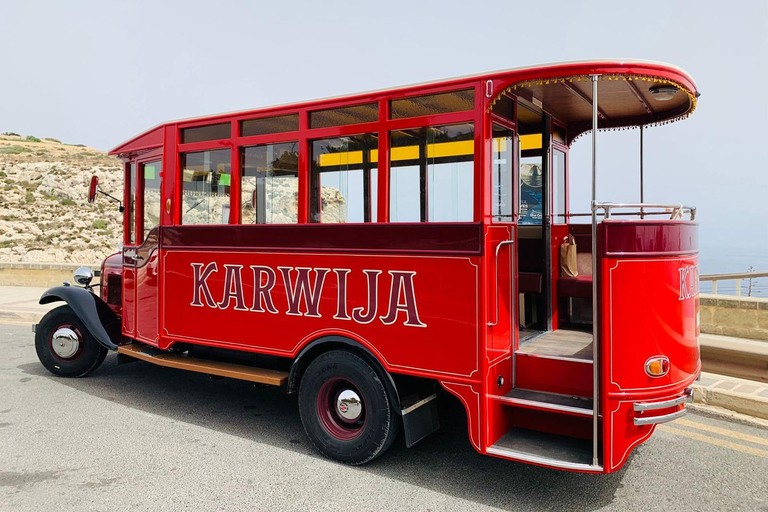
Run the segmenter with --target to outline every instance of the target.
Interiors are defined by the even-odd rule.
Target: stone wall
[[[91,268],[94,272],[100,269],[100,263],[88,265],[72,264],[18,263],[4,263],[0,262],[0,286],[22,286],[45,287],[60,286],[65,279],[74,285],[74,271],[81,266],[85,266]],[[98,278],[94,278],[94,282],[98,282]]]
[[[728,296],[709,294],[700,294],[700,310],[701,332],[705,333],[761,340],[768,340],[768,298],[757,298]]]

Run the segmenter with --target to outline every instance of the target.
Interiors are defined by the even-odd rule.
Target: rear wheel
[[[37,327],[35,339],[35,346],[38,357],[45,368],[55,375],[66,377],[83,377],[100,366],[107,354],[107,349],[96,341],[77,316],[68,305],[62,305],[48,312],[43,318]]]
[[[361,357],[351,352],[336,350],[321,355],[309,365],[302,378],[299,389],[299,406],[301,418],[306,434],[318,450],[329,458],[352,465],[364,464],[379,456],[392,444],[399,430],[399,419],[391,404],[384,385],[375,370]]]

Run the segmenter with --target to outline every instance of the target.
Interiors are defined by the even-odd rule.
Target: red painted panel
[[[602,343],[609,393],[662,393],[677,389],[699,372],[700,365],[697,331],[698,276],[696,272],[697,256],[686,257],[618,259],[604,258],[601,263],[603,331]],[[655,378],[647,376],[644,369],[645,362],[653,356],[667,356],[670,362],[670,370],[666,376]]]
[[[387,369],[417,375],[443,375],[450,379],[479,379],[480,343],[478,325],[481,321],[479,262],[467,257],[377,256],[272,252],[164,250],[164,341],[180,340],[294,357],[305,344],[324,335],[347,336],[360,342],[376,353]],[[254,299],[256,270],[259,274],[259,289],[271,290]],[[306,292],[300,295],[298,281],[302,274],[307,280]],[[369,287],[373,290],[375,315],[369,309]],[[199,306],[193,305],[196,288]],[[286,287],[286,273],[290,280],[290,287]]]
[[[690,221],[669,220],[661,221],[630,221],[608,220],[601,223],[602,237],[605,249],[605,255],[610,257],[631,256],[656,256],[666,254],[698,254],[698,223]]]
[[[515,388],[521,388],[591,398],[593,387],[593,375],[591,362],[579,362],[549,358],[521,353],[516,353],[516,368]]]

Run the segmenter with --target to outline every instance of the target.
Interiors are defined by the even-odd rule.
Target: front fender
[[[103,346],[115,351],[119,347],[114,341],[122,341],[121,327],[120,320],[107,304],[98,297],[86,289],[72,286],[58,286],[48,290],[40,297],[39,304],[46,304],[59,301],[66,302],[96,340]]]

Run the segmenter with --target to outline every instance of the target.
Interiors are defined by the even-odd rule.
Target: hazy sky
[[[768,266],[768,92],[768,0],[629,2],[394,1],[378,2],[289,1],[263,2],[199,1],[162,2],[58,1],[37,0],[33,2],[3,2],[0,11],[0,132],[12,131],[108,149],[146,129],[167,120],[331,96],[512,67],[568,60],[614,57],[659,60],[683,67],[694,77],[702,94],[697,111],[687,121],[646,130],[646,200],[680,202],[698,205],[704,255],[728,250],[755,258],[754,266]],[[638,131],[604,133],[599,140],[598,200],[629,201],[638,200]],[[572,206],[586,212],[588,205],[589,138],[575,142],[572,152]]]

